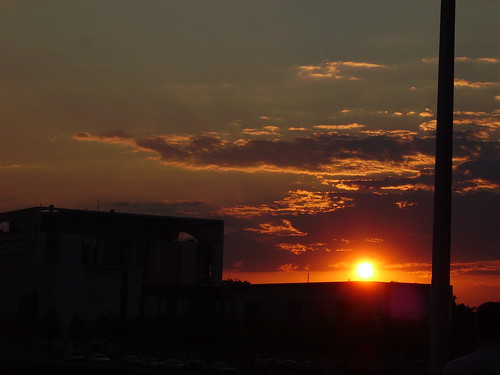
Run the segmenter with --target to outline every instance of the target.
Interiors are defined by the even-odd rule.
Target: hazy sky
[[[351,269],[361,260],[371,260],[377,267],[376,281],[430,282],[433,167],[439,21],[439,0],[262,1],[64,1],[0,1],[0,211],[4,211],[43,204],[71,208],[111,209],[128,212],[223,218],[226,222],[225,275],[255,282],[307,281],[333,281],[357,278]],[[499,145],[500,104],[499,1],[457,0],[454,191],[452,279],[459,301],[474,304],[500,296],[499,185],[500,178]]]

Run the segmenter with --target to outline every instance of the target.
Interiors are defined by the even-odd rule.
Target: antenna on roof
[[[97,202],[97,211],[100,211],[100,200],[98,197]]]

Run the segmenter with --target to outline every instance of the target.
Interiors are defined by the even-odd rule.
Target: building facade
[[[223,238],[224,225],[222,220],[185,218],[67,209],[50,206],[24,209],[0,214],[0,314],[15,313],[22,304],[29,305],[39,313],[56,308],[61,319],[66,322],[74,314],[91,319],[104,312],[109,312],[123,316],[135,316],[152,308],[143,292],[145,285],[177,285],[195,287],[219,286],[222,278]]]
[[[430,284],[362,281],[348,281],[346,282],[291,283],[283,284],[258,284],[247,287],[240,304],[236,304],[238,310],[237,315],[246,319],[265,317],[273,317],[277,320],[287,317],[299,322],[308,322],[325,316],[342,319],[347,317],[351,319],[377,317],[385,317],[392,320],[420,320],[429,317]]]

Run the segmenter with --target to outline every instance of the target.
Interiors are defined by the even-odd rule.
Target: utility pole
[[[452,169],[453,111],[454,75],[455,4],[455,0],[441,0],[438,82],[437,115],[435,171],[433,234],[431,306],[430,337],[430,375],[439,375],[448,360],[448,331],[451,301],[450,297],[450,268]]]

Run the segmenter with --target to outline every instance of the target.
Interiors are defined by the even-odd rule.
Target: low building
[[[388,282],[360,281],[349,281],[345,282],[290,283],[282,284],[257,284],[246,287],[239,304],[237,315],[245,319],[264,317],[279,319],[286,317],[298,321],[306,322],[325,316],[342,318],[373,317],[379,316],[394,320],[418,320],[425,319],[429,314],[429,310],[431,286],[427,284]]]

